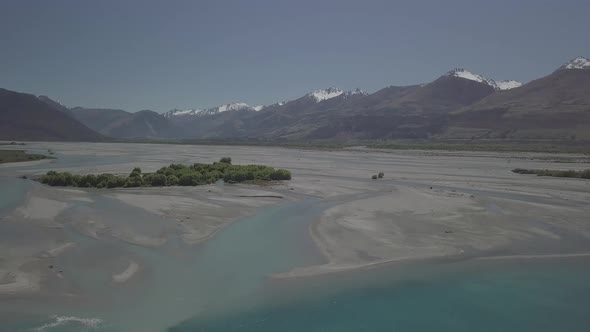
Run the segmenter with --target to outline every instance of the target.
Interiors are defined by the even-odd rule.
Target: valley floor
[[[32,153],[50,150],[55,151],[57,159],[0,166],[0,240],[0,298],[14,300],[31,311],[35,312],[36,295],[45,299],[56,298],[68,302],[84,301],[84,295],[92,294],[84,286],[102,276],[101,288],[134,287],[153,274],[154,267],[141,248],[163,252],[173,257],[204,243],[226,225],[261,209],[287,202],[313,200],[323,207],[316,212],[296,211],[310,220],[308,232],[325,263],[297,267],[272,275],[276,278],[293,278],[361,268],[397,261],[433,259],[464,259],[488,257],[520,258],[584,255],[590,253],[590,180],[540,177],[511,173],[513,168],[590,169],[583,156],[517,152],[373,151],[360,149],[329,151],[260,147],[121,144],[29,143],[26,147]],[[78,173],[128,173],[134,166],[148,172],[171,163],[212,162],[230,156],[235,164],[261,164],[292,170],[293,180],[274,186],[231,185],[103,190],[48,187],[32,181],[17,179],[22,175],[33,176],[56,170]],[[383,171],[385,178],[373,180],[371,176]],[[563,157],[575,161],[563,164]]]

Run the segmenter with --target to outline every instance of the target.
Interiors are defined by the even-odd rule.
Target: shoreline
[[[540,196],[533,192],[513,196],[490,187],[472,194],[470,190],[443,186],[440,190],[435,187],[426,187],[421,183],[392,185],[397,189],[373,197],[343,202],[324,211],[308,228],[308,232],[318,251],[326,260],[325,264],[297,267],[288,271],[274,274],[269,277],[286,279],[313,276],[367,268],[400,262],[436,259],[512,259],[542,259],[590,256],[588,250],[572,248],[573,253],[528,254],[532,252],[546,252],[545,243],[558,246],[553,250],[561,252],[559,241],[564,241],[560,227],[579,227],[581,234],[586,234],[583,210],[574,209],[570,204],[582,204],[583,200],[566,199],[567,205],[563,205],[558,201],[547,203],[552,196]],[[543,222],[524,216],[507,216],[507,212],[515,215],[519,209],[530,207],[552,211]],[[562,224],[560,211],[576,212],[579,216],[578,223]],[[485,252],[494,252],[503,247],[523,247],[508,255],[490,255]],[[473,219],[480,219],[488,227],[474,226]],[[577,241],[577,234],[567,234]],[[482,257],[473,257],[480,253]],[[389,217],[392,221],[384,222]],[[528,239],[522,243],[523,237]]]
[[[590,252],[582,253],[544,254],[518,255],[496,255],[474,257],[461,254],[457,255],[445,255],[417,257],[402,257],[384,261],[372,262],[361,264],[348,266],[335,264],[331,266],[330,264],[319,265],[297,268],[287,272],[273,274],[268,277],[271,279],[282,280],[312,278],[341,273],[352,273],[366,270],[391,267],[397,264],[409,263],[413,264],[423,262],[448,262],[491,261],[534,260],[569,258],[583,258],[590,257]]]
[[[36,292],[40,290],[40,280],[36,278],[31,274],[20,271],[9,271],[4,274],[1,279],[11,279],[15,281],[0,284],[0,295],[12,295],[24,293],[31,293]]]

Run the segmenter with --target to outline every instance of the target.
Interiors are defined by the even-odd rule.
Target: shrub
[[[91,174],[87,175],[85,175],[81,177],[80,181],[78,183],[79,186],[84,187],[95,187],[97,184],[98,183],[97,178],[95,175]]]
[[[270,176],[272,180],[291,180],[291,172],[287,170],[283,169],[279,169],[273,172],[272,172]]]
[[[166,185],[169,186],[173,186],[177,185],[179,181],[178,177],[172,174],[166,177]]]
[[[137,167],[132,170],[132,171],[129,175],[129,177],[140,177],[141,179],[141,169]]]
[[[166,177],[164,174],[152,173],[151,174],[147,174],[143,176],[143,180],[144,184],[151,186],[165,186],[167,182],[166,181]]]
[[[578,171],[574,170],[553,170],[543,169],[545,170],[539,169],[524,169],[518,168],[512,170],[512,172],[522,174],[535,174],[538,176],[566,177],[571,178],[590,178],[590,169],[582,170]]]
[[[378,175],[372,175],[372,177],[370,178],[374,179],[378,179]]]
[[[180,170],[188,167],[182,164],[172,164],[168,167],[174,170]]]
[[[231,164],[231,158],[229,157],[225,157],[221,158],[219,162],[222,163],[227,164]]]
[[[513,169],[512,172],[520,174],[539,174],[537,173],[541,170],[531,170],[527,169],[517,168],[515,169]]]
[[[178,183],[178,185],[183,186],[193,186],[198,184],[198,177],[194,174],[184,174],[179,178]]]
[[[135,176],[129,176],[125,182],[124,186],[127,187],[139,187],[142,185],[142,181],[141,177]]]
[[[379,172],[378,174],[378,178],[383,178],[384,177],[384,173],[383,172]]]

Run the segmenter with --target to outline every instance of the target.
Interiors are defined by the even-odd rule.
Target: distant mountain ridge
[[[106,109],[89,109],[77,107],[70,110],[72,116],[82,123],[105,136],[121,139],[143,138],[160,139],[168,139],[183,138],[182,129],[176,126],[164,116],[153,111],[147,110],[131,113],[122,110]]]
[[[512,80],[494,80],[461,68],[453,69],[429,83],[406,86],[390,86],[369,94],[360,89],[347,91],[336,87],[314,90],[297,98],[264,106],[251,106],[243,102],[230,103],[206,109],[172,110],[162,114],[151,111],[131,113],[122,110],[79,108],[70,109],[48,97],[30,95],[28,107],[55,111],[83,128],[91,129],[105,136],[121,139],[137,138],[164,139],[262,139],[266,140],[349,139],[440,138],[590,139],[590,60],[583,57],[576,57],[546,76],[525,84]],[[30,128],[25,131],[26,123],[20,123],[21,130],[12,130],[8,136],[52,137],[32,132]],[[15,113],[14,103],[9,108],[3,107],[4,113]]]

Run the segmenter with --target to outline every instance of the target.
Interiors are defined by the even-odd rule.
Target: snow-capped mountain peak
[[[452,76],[461,78],[478,82],[482,83],[486,83],[490,85],[494,85],[493,84],[489,84],[494,80],[490,80],[481,75],[477,74],[475,74],[469,71],[462,68],[455,68],[447,73],[446,76]]]
[[[259,105],[252,107],[255,111],[259,111],[265,107],[264,105]]]
[[[345,92],[339,88],[331,87],[330,88],[317,90],[310,93],[307,96],[316,100],[316,102],[320,102],[326,100],[339,96]]]
[[[500,81],[494,81],[496,85],[497,90],[508,90],[522,86],[522,83],[519,82],[514,80],[502,80]]]
[[[163,116],[168,118],[176,116],[185,116],[196,115],[202,111],[202,110],[191,109],[187,110],[174,109],[167,112],[163,113]]]
[[[452,76],[465,79],[474,81],[486,84],[490,86],[496,90],[507,90],[519,87],[523,84],[519,82],[514,80],[506,80],[496,81],[492,79],[489,79],[481,75],[473,73],[469,71],[462,68],[457,68],[448,72],[445,76]]]
[[[218,114],[223,112],[232,111],[244,110],[255,111],[256,109],[247,105],[249,104],[238,102],[240,103],[231,103],[211,108],[200,110],[202,109],[193,109],[183,110],[175,109],[167,112],[162,115],[168,118],[174,117],[193,116],[202,116]]]
[[[562,69],[590,69],[590,59],[583,57],[580,56],[573,59],[567,63],[562,66]]]
[[[239,110],[249,108],[251,109],[251,107],[245,103],[238,102],[240,103],[231,103],[222,105],[218,107],[217,106],[217,111],[214,113],[219,113],[227,111]]]
[[[368,95],[368,93],[363,90],[359,88],[356,88],[356,89],[348,91],[347,91],[344,93],[348,96],[357,95]]]
[[[342,95],[343,96],[347,97],[355,95],[367,95],[367,93],[361,89],[357,88],[353,90],[346,91],[335,87],[331,87],[326,89],[317,90],[306,95],[308,97],[313,99],[317,102],[319,102],[334,98]]]

